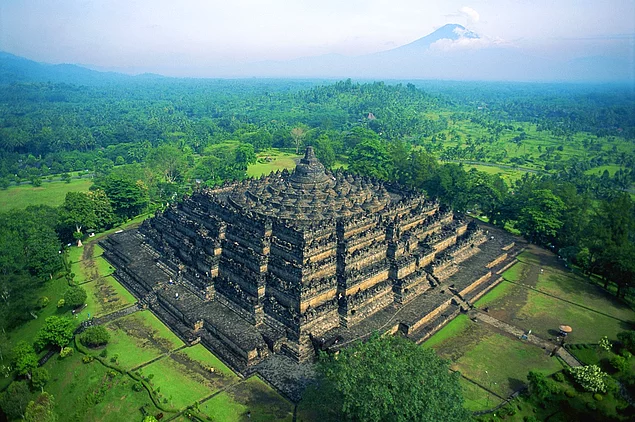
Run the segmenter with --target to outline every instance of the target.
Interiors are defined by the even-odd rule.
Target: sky
[[[453,0],[439,1],[417,0],[73,0],[0,0],[0,50],[46,63],[76,63],[106,70],[115,70],[131,73],[152,72],[175,76],[199,76],[208,68],[219,64],[289,59],[329,54],[360,55],[391,49],[423,37],[447,23],[458,23],[479,34],[484,42],[498,43],[548,57],[576,57],[600,55],[632,60],[635,49],[635,0]]]

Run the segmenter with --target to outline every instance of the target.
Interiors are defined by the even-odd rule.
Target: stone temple
[[[312,359],[318,350],[335,350],[374,332],[399,333],[421,342],[501,279],[497,274],[508,265],[520,248],[517,240],[494,228],[485,229],[413,191],[394,185],[340,171],[326,171],[309,146],[296,168],[212,189],[202,189],[143,223],[140,228],[113,235],[103,242],[106,257],[117,269],[115,277],[190,345],[200,341],[228,364],[244,374],[259,370],[267,378],[268,360],[282,359],[301,363]]]

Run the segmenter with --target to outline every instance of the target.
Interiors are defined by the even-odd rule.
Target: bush
[[[577,395],[575,391],[571,390],[566,390],[565,393],[566,396],[570,398],[574,398]]]
[[[601,401],[603,400],[603,396],[601,394],[597,393],[596,392],[593,396],[593,398],[597,401]]]
[[[88,355],[84,355],[82,359],[82,362],[86,364],[92,362],[94,360],[93,356]]]
[[[100,353],[99,356],[104,358],[107,357],[108,353],[107,349],[103,349]]]
[[[553,375],[554,380],[558,381],[559,382],[563,382],[565,381],[565,377],[563,373],[562,372],[558,372]]]
[[[48,297],[44,296],[41,296],[37,301],[36,306],[38,309],[42,309],[46,307],[49,303],[50,301]]]
[[[57,308],[61,308],[65,306],[65,301],[64,299],[60,299],[57,304]]]
[[[144,388],[142,383],[141,382],[137,382],[132,385],[132,389],[137,392],[139,392],[143,390]]]
[[[60,353],[60,357],[63,358],[73,355],[74,349],[70,347],[65,347],[61,349]]]
[[[624,331],[617,334],[617,339],[621,342],[623,346],[632,352],[635,352],[635,330],[631,330],[629,331]]]
[[[620,353],[625,359],[630,359],[632,356],[631,352],[630,352],[626,349],[622,349]]]
[[[118,359],[118,354],[114,354],[110,359],[111,364],[112,363],[116,363]]]
[[[81,342],[85,345],[89,347],[96,347],[101,346],[107,344],[110,339],[110,335],[106,329],[102,326],[92,326],[87,329],[84,332],[81,336]]]
[[[575,380],[584,390],[595,393],[598,392],[605,392],[606,389],[604,379],[608,376],[596,365],[589,365],[585,366],[570,368],[569,371]]]
[[[595,402],[589,401],[591,402],[587,402],[586,405],[589,410],[597,410],[597,404]]]
[[[630,369],[630,365],[628,360],[625,357],[617,355],[613,355],[609,360],[610,365],[617,371],[622,372],[626,372]]]
[[[87,294],[85,290],[81,287],[72,287],[67,289],[64,295],[65,306],[72,308],[76,308],[84,304],[87,298]]]

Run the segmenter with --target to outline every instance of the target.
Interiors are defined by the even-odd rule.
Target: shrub
[[[612,351],[611,350],[611,346],[612,346],[607,336],[604,336],[599,342],[598,346],[602,349],[608,352]]]
[[[69,287],[64,294],[64,300],[66,306],[72,308],[76,308],[84,304],[87,298],[87,294],[85,290],[81,287]]]
[[[110,335],[106,329],[102,326],[92,326],[85,330],[81,337],[81,340],[84,345],[91,347],[96,347],[101,346],[107,344],[110,339]]]
[[[63,358],[73,355],[74,349],[70,347],[65,347],[61,349],[60,353],[60,357]]]
[[[588,365],[579,367],[571,368],[569,370],[575,381],[585,390],[591,392],[605,392],[606,389],[604,379],[608,376],[596,365]]]
[[[57,304],[57,308],[61,308],[65,306],[65,301],[63,298],[59,300]]]
[[[603,396],[601,394],[597,393],[596,392],[593,396],[593,398],[597,401],[601,401],[603,400]]]
[[[563,382],[565,381],[565,377],[563,373],[562,372],[558,372],[553,375],[554,380],[558,381],[559,382]]]
[[[632,352],[635,352],[635,330],[631,330],[629,331],[624,331],[617,334],[617,339],[621,342],[623,346]]]
[[[88,355],[84,355],[82,359],[82,362],[87,364],[88,363],[92,362],[94,360],[93,356]]]
[[[597,410],[597,404],[595,402],[589,401],[591,402],[587,402],[586,405],[589,410]]]
[[[132,389],[137,392],[139,392],[143,390],[143,384],[141,382],[137,382],[132,385]]]
[[[49,303],[50,301],[48,297],[46,296],[41,296],[37,301],[36,306],[38,309],[42,309],[46,307]]]
[[[572,390],[566,390],[565,393],[566,396],[570,398],[574,398],[576,396],[576,392]]]
[[[100,353],[99,356],[104,358],[107,357],[108,352],[107,349],[103,349]]]
[[[617,355],[613,355],[609,360],[610,365],[616,370],[620,372],[626,372],[629,370],[630,366],[629,362],[625,357]]]
[[[118,354],[114,354],[110,359],[111,364],[112,363],[116,363],[118,359]]]
[[[626,349],[622,349],[620,353],[625,359],[630,359],[632,356],[631,352],[630,352]]]

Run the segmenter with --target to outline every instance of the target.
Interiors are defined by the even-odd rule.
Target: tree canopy
[[[322,355],[317,365],[318,381],[316,389],[309,393],[308,404],[322,416],[333,420],[374,421],[470,421],[470,413],[463,408],[463,400],[458,380],[459,374],[450,372],[447,362],[439,358],[433,350],[423,348],[406,339],[395,336],[384,336],[374,335],[368,340],[343,349],[336,355]]]

